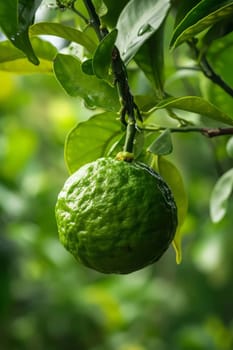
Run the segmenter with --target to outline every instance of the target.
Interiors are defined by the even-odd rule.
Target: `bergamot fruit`
[[[104,273],[117,273],[126,274],[140,269],[158,260],[167,249],[174,237],[177,225],[177,209],[170,189],[161,177],[149,167],[142,163],[121,161],[110,158],[99,158],[99,159],[82,167],[69,177],[59,195],[56,206],[56,216],[60,241],[73,256],[84,265]]]

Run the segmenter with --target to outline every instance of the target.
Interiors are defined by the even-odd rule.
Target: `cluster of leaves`
[[[122,0],[116,3],[109,0],[93,0],[92,3],[103,28],[108,28],[108,34],[99,42],[93,30],[96,24],[89,20],[88,1],[60,0],[55,2],[38,0],[13,0],[9,2],[2,2],[0,6],[0,25],[8,40],[0,41],[0,69],[20,73],[52,73],[70,96],[80,96],[89,108],[96,109],[96,113],[88,120],[75,126],[68,134],[65,145],[65,156],[68,169],[72,173],[84,164],[102,156],[113,156],[122,148],[125,132],[118,121],[120,106],[119,98],[111,68],[111,54],[115,44],[119,50],[121,58],[128,71],[129,82],[143,73],[143,88],[134,92],[134,98],[143,117],[143,122],[138,122],[138,130],[135,141],[135,157],[148,163],[161,173],[173,190],[178,207],[180,228],[184,220],[187,209],[187,200],[181,176],[175,165],[165,158],[173,149],[171,134],[179,128],[188,131],[189,126],[216,126],[233,125],[233,117],[229,109],[221,108],[221,103],[213,104],[211,98],[205,99],[206,88],[202,94],[177,96],[166,89],[166,85],[169,78],[165,76],[166,60],[164,52],[179,52],[179,45],[187,43],[193,56],[187,69],[202,70],[207,77],[209,66],[206,58],[213,60],[223,49],[214,44],[223,38],[230,48],[233,42],[231,17],[233,12],[233,1],[227,0],[216,1],[210,0],[175,1],[163,0],[128,1]],[[211,214],[214,221],[219,221],[226,213],[226,201],[232,192],[233,182],[232,170],[228,170],[220,179],[215,188],[211,200]],[[35,20],[38,9],[46,5],[53,5],[53,11],[62,11],[61,19],[58,24],[52,18],[45,22]],[[54,36],[64,39],[61,51],[53,44],[40,37],[44,35]],[[179,228],[174,243],[177,253],[177,261],[180,261],[180,232]],[[164,37],[164,30],[172,21],[174,22],[174,28],[169,38]],[[214,83],[221,85],[214,75],[209,91],[215,91]],[[227,149],[232,155],[232,138],[228,144]],[[166,116],[161,122],[158,116],[159,112]],[[192,112],[192,120],[187,116]]]

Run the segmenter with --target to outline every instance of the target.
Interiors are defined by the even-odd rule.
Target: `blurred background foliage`
[[[4,350],[63,350],[169,350],[231,350],[233,346],[233,307],[232,303],[233,289],[233,218],[230,214],[233,209],[232,201],[227,215],[218,225],[211,222],[209,212],[209,201],[212,189],[218,177],[233,164],[225,148],[230,137],[224,137],[210,140],[198,134],[173,135],[174,147],[172,158],[183,174],[189,199],[189,212],[184,226],[183,261],[181,265],[176,265],[174,252],[171,247],[158,263],[127,276],[106,276],[79,265],[59,243],[54,213],[54,207],[57,195],[68,174],[64,164],[63,153],[65,137],[72,126],[96,113],[85,108],[80,99],[67,97],[52,75],[29,75],[19,76],[6,72],[0,72],[0,226],[0,348]],[[175,52],[175,59],[166,54],[166,90],[177,95],[192,93],[198,95],[202,92],[216,103],[225,104],[228,112],[232,102],[222,91],[220,96],[215,88],[196,70],[176,69],[190,64],[191,59],[183,46]],[[132,68],[129,72],[131,86],[134,93],[147,92],[149,82]],[[230,58],[221,50],[222,57],[219,72],[232,81],[232,66],[223,63]],[[213,57],[222,39],[213,46],[212,53]],[[169,22],[167,32],[172,28]]]

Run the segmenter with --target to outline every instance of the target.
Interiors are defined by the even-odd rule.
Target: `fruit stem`
[[[137,127],[135,113],[136,110],[136,115],[139,120],[142,121],[142,117],[138,108],[134,101],[133,95],[131,94],[128,82],[128,77],[126,68],[124,63],[121,58],[118,48],[114,45],[112,52],[112,69],[116,86],[117,86],[122,108],[120,112],[120,119],[122,123],[126,126],[126,138],[124,146],[122,151],[132,153],[133,151],[134,141],[137,130]],[[83,0],[87,10],[90,17],[90,21],[100,41],[108,34],[108,30],[102,27],[100,20],[93,4],[91,0]],[[126,114],[128,118],[126,122]]]
[[[120,113],[120,119],[122,123],[126,126],[126,138],[125,143],[123,149],[124,152],[128,152],[133,153],[134,139],[136,134],[137,128],[136,120],[135,115],[135,111],[137,112],[137,116],[141,121],[141,116],[138,108],[134,101],[133,95],[131,94],[130,89],[128,82],[128,77],[126,69],[124,64],[120,56],[118,48],[115,45],[112,52],[112,68],[115,79],[115,83],[117,84],[118,89],[118,93],[120,97],[122,107]],[[126,123],[126,114],[128,116],[128,120]]]
[[[128,152],[133,153],[134,143],[134,139],[136,134],[136,130],[135,123],[131,123],[129,121],[127,127],[126,131],[126,135],[125,142],[123,149],[124,152]]]

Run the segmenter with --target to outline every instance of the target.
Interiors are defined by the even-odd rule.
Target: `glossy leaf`
[[[161,27],[143,44],[139,50],[134,58],[136,62],[141,69],[152,84],[157,98],[162,98],[163,94],[163,85],[164,79],[163,74],[164,60],[163,49],[164,51],[163,43],[164,45],[163,36],[164,25],[161,25]]]
[[[62,86],[69,95],[74,96],[78,96],[82,97],[89,106],[94,107],[102,107],[109,111],[113,111],[117,112],[119,110],[120,106],[119,100],[116,89],[111,87],[106,83],[104,81],[100,80],[94,76],[89,76],[87,79],[87,75],[82,71],[81,62],[76,58],[70,55],[58,54],[54,62],[54,70],[56,77]]]
[[[121,54],[123,61],[127,64],[135,55],[139,49],[149,37],[151,37],[154,33],[160,26],[166,16],[168,10],[170,6],[169,0],[147,0],[141,1],[135,0],[131,0],[125,7],[121,13],[117,23],[118,33],[116,44]]]
[[[174,48],[181,44],[183,42],[193,37],[204,30],[218,22],[222,19],[226,18],[232,15],[233,7],[233,2],[229,0],[215,2],[214,0],[202,0],[194,7],[190,10],[184,18],[178,25],[175,29],[171,41],[170,46]]]
[[[120,0],[116,1],[110,0],[104,0],[104,2],[107,8],[107,12],[101,19],[103,24],[111,28],[113,28],[115,27],[119,16],[124,7],[129,1],[130,0]]]
[[[227,115],[227,114],[223,112],[211,103],[207,101],[201,97],[193,96],[184,96],[186,97],[173,98],[169,98],[161,102],[155,107],[150,111],[152,111],[163,108],[173,108],[180,109],[182,110],[200,114],[201,115],[217,121],[231,125],[233,125],[233,116],[231,117]]]
[[[163,157],[154,156],[152,166],[156,171],[158,171],[167,183],[171,190],[174,196],[175,201],[177,206],[178,216],[178,225],[176,233],[173,242],[173,246],[175,250],[176,254],[176,261],[179,265],[182,259],[182,247],[181,249],[182,233],[181,228],[185,220],[188,208],[188,200],[187,196],[182,177],[179,171],[174,164]]]
[[[19,35],[11,36],[11,41],[14,45],[25,53],[29,61],[36,65],[39,65],[40,62],[34,52],[27,32],[23,32]]]
[[[213,189],[210,201],[210,213],[212,221],[216,223],[220,221],[225,215],[227,211],[227,201],[228,201],[233,189],[233,169],[230,169],[224,174],[220,177],[215,185],[214,189]]]
[[[74,28],[63,25],[59,23],[41,22],[37,23],[30,27],[30,36],[41,35],[50,35],[60,37],[69,41],[71,41],[83,46],[84,47],[90,52],[93,53],[96,48],[96,45],[94,41],[85,33]]]
[[[182,21],[189,11],[197,5],[201,0],[191,0],[187,1],[182,1],[176,2],[173,6],[175,5],[176,11],[175,22],[175,26],[176,28],[181,21]]]
[[[0,6],[0,20],[1,26],[6,35],[13,44],[14,45],[25,53],[29,61],[38,66],[39,61],[34,51],[30,41],[28,32],[29,30],[29,26],[33,23],[35,14],[42,0],[11,0],[7,2],[2,2]]]
[[[74,172],[83,165],[87,163],[95,160],[100,157],[107,155],[116,141],[116,137],[120,138],[121,131],[121,127],[120,123],[117,119],[118,115],[114,113],[108,112],[98,114],[92,117],[88,120],[79,124],[71,130],[67,137],[65,145],[65,157],[66,163],[70,173]]]
[[[112,52],[114,44],[116,40],[117,34],[117,30],[115,29],[107,35],[104,38],[100,43],[97,48],[94,54],[93,59],[93,70],[96,76],[101,79],[108,79],[109,75],[109,71],[111,63],[112,57]]]
[[[81,65],[82,70],[85,74],[90,75],[95,75],[93,69],[93,61],[92,59],[88,59],[84,61],[83,61]]]
[[[18,0],[18,20],[19,30],[22,31],[20,30],[28,31],[29,26],[33,24],[35,16],[35,14],[42,1],[43,0]]]
[[[166,129],[161,135],[155,139],[153,143],[148,147],[148,151],[156,155],[166,155],[171,153],[173,149],[171,134],[169,129]]]

